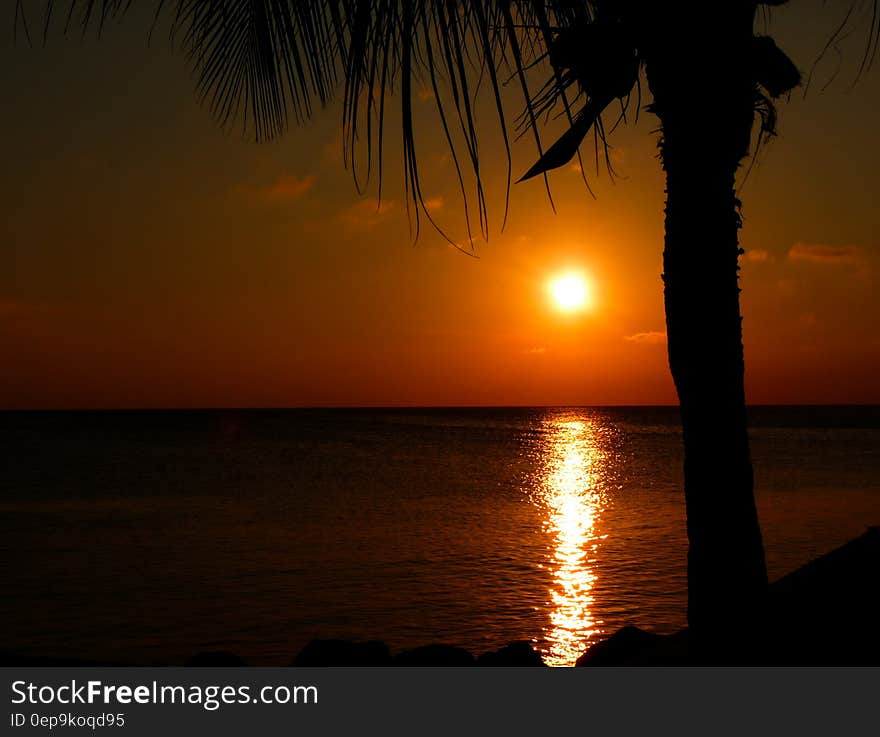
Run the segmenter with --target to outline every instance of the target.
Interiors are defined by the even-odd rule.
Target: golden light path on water
[[[543,475],[532,495],[533,502],[543,511],[543,526],[550,539],[548,562],[552,579],[548,602],[550,622],[540,645],[545,662],[552,666],[572,666],[596,636],[602,632],[602,621],[597,619],[593,610],[596,560],[600,540],[605,536],[599,534],[599,521],[606,502],[604,487],[607,459],[599,441],[599,430],[590,418],[564,416],[548,419],[545,430],[543,454],[544,462]]]

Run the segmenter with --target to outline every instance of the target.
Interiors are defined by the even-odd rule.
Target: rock
[[[42,656],[33,656],[7,650],[0,650],[0,667],[6,668],[17,667],[76,667],[80,668],[111,667],[133,667],[134,663],[106,661],[68,657]]]
[[[629,664],[635,664],[644,653],[656,645],[660,640],[660,636],[633,626],[625,626],[606,639],[589,648],[586,652],[579,657],[576,663],[576,667],[593,666],[609,666]]]
[[[479,666],[508,667],[546,667],[541,657],[533,648],[530,642],[526,641],[511,642],[500,649],[478,656],[476,663]]]
[[[472,666],[476,663],[473,655],[463,648],[448,645],[436,644],[431,644],[400,652],[394,658],[392,663],[396,666],[436,666],[451,667]]]
[[[298,667],[347,667],[389,666],[393,663],[388,646],[382,641],[353,641],[337,639],[315,639],[308,643],[295,658],[292,665]]]
[[[208,651],[198,653],[187,660],[183,665],[187,667],[246,667],[247,663],[244,659],[234,653],[223,651]]]
[[[775,665],[820,666],[865,666],[880,664],[880,631],[877,626],[880,616],[880,588],[877,584],[877,572],[880,568],[880,527],[870,527],[863,535],[816,559],[771,584],[765,646],[769,658]]]

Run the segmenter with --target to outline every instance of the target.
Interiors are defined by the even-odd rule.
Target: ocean
[[[686,615],[686,549],[680,430],[676,408],[471,408],[436,409],[0,412],[0,540],[4,594],[0,599],[0,648],[28,654],[176,665],[200,650],[232,650],[254,665],[286,665],[311,638],[381,639],[397,650],[433,642],[459,645],[479,654],[516,640],[529,640],[551,665],[569,665],[589,646],[627,623],[664,633],[684,627]],[[750,413],[756,492],[771,581],[880,522],[880,407],[753,407]]]

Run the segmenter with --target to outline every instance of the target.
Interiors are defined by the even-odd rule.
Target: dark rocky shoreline
[[[731,637],[738,645],[722,652],[692,653],[687,629],[671,635],[660,635],[633,627],[625,627],[590,648],[577,660],[577,666],[675,666],[698,665],[832,666],[879,666],[880,658],[880,527],[869,527],[864,534],[771,584],[765,620],[751,630],[747,639]],[[393,653],[383,641],[312,640],[296,656],[289,665],[297,667],[402,667],[440,666],[541,667],[546,666],[529,642],[514,642],[492,652],[475,655],[459,647],[437,643]],[[92,661],[86,659],[38,657],[0,649],[0,667],[87,667],[136,666],[132,663]],[[248,666],[245,660],[232,652],[200,652],[182,664],[191,667],[225,667]]]

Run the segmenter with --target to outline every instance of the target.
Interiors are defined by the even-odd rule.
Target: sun
[[[587,281],[582,274],[574,272],[568,272],[556,276],[550,280],[548,287],[553,304],[558,309],[564,312],[578,312],[587,309],[590,305],[590,296]]]

